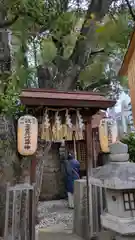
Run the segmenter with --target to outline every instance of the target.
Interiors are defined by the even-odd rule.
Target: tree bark
[[[125,1],[127,4],[129,11],[130,14],[134,22],[135,22],[135,14],[131,4],[130,5],[130,1],[129,0],[125,0]]]
[[[57,64],[57,60],[56,58],[55,64],[58,70],[56,75],[53,81],[54,88],[56,88],[62,90],[72,90],[74,89],[79,77],[81,70],[83,70],[88,63],[88,60],[94,55],[93,53],[97,47],[96,44],[95,38],[96,30],[96,22],[102,20],[109,10],[110,5],[112,4],[113,0],[92,0],[88,7],[88,9],[81,29],[80,34],[77,40],[73,51],[71,55],[68,60],[64,60],[61,55],[61,64]],[[46,67],[42,67],[42,73],[39,70],[39,77],[40,85],[39,87],[43,86],[46,87],[46,81],[50,80],[50,78],[44,73],[49,73],[47,72]],[[44,68],[45,71],[43,71]],[[42,82],[43,84],[40,83]]]
[[[11,64],[10,51],[9,44],[8,33],[7,29],[2,29],[0,32],[0,71],[1,73],[5,72],[10,71]],[[5,17],[5,15],[4,14],[0,12],[0,23]]]
[[[105,15],[106,15],[109,10],[110,5],[112,4],[113,0],[92,0],[88,8],[86,16],[83,24],[81,30],[80,35],[77,40],[72,54],[70,57],[69,62],[70,60],[70,66],[67,70],[65,74],[61,74],[61,70],[57,77],[58,79],[59,77],[59,88],[65,90],[73,89],[79,76],[80,72],[87,64],[87,62],[92,52],[95,48],[96,47],[95,43],[96,23],[97,21],[101,21]]]

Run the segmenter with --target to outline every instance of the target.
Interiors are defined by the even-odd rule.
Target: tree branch
[[[135,15],[131,5],[129,1],[130,0],[125,0],[125,1],[127,4],[130,14],[131,15],[134,22],[135,22]]]
[[[19,16],[20,15],[15,15],[12,19],[3,21],[4,22],[0,22],[0,28],[6,28],[12,25],[18,20]]]
[[[89,5],[87,13],[83,24],[80,33],[80,35],[77,40],[76,43],[75,47],[71,56],[72,61],[75,61],[75,63],[78,63],[79,59],[81,60],[80,63],[81,64],[83,57],[82,57],[86,51],[87,50],[89,50],[88,53],[89,55],[89,51],[91,52],[91,50],[94,45],[94,38],[96,26],[95,25],[96,21],[101,21],[102,19],[108,11],[109,9],[110,4],[114,1],[110,0],[111,1],[104,0],[92,0],[90,5]],[[94,15],[94,19],[92,19],[92,14]],[[78,55],[80,55],[80,57],[78,60]],[[81,55],[78,53],[81,52]]]
[[[42,26],[45,24],[42,22],[35,16],[30,12],[26,12],[20,11],[20,15],[25,16],[23,17],[27,16],[34,20],[35,22],[36,23]]]
[[[2,22],[0,22],[0,28],[6,28],[12,26],[19,18],[19,17],[23,16],[23,17],[27,16],[34,20],[36,23],[42,26],[44,25],[43,22],[41,22],[36,16],[32,16],[34,15],[30,12],[25,12],[20,10],[20,11],[17,12],[19,13],[15,15],[12,19],[6,20]]]
[[[52,40],[56,47],[57,51],[57,56],[61,56],[62,57],[64,53],[64,48],[62,39],[58,40],[58,39],[54,37],[56,36],[52,36]]]
[[[101,50],[94,51],[93,50],[90,54],[90,56],[96,55],[100,53],[104,53],[106,51],[103,49],[99,49]]]
[[[76,76],[78,76],[78,71],[79,73],[82,67],[83,69],[86,63],[86,59],[90,59],[89,58],[92,52],[92,49],[96,47],[95,41],[96,25],[96,21],[101,21],[108,11],[110,6],[113,1],[114,0],[92,0],[88,8],[84,22],[81,29],[80,34],[77,40],[73,51],[71,56],[70,57],[69,61],[71,62],[71,69],[70,75],[66,81],[66,77],[65,79],[65,86],[64,83],[62,88],[66,90],[72,88],[77,80]],[[75,72],[76,68],[76,75],[75,73],[73,75],[72,71]],[[92,14],[93,16],[94,14],[94,20],[93,18]],[[94,56],[94,51],[93,54]]]

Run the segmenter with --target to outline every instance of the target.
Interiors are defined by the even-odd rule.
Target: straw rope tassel
[[[74,152],[75,159],[77,159],[77,153],[76,146],[76,142],[75,133],[73,133],[73,140]]]

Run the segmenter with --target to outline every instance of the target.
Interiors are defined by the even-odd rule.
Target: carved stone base
[[[121,234],[122,235],[128,235],[128,234],[130,235],[135,234],[135,217],[129,218],[122,218],[114,216],[108,213],[103,214],[105,215],[101,215],[101,223],[104,228],[109,229],[113,231]]]
[[[117,236],[116,235],[115,240],[134,240],[135,239],[135,235],[133,236]]]

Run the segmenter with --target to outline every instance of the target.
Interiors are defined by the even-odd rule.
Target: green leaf
[[[41,55],[43,62],[51,62],[56,56],[57,51],[55,46],[53,42],[49,39],[43,39],[41,43]]]

